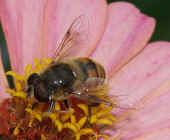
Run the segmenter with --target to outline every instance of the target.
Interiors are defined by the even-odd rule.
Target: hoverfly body
[[[43,72],[39,73],[32,73],[29,77],[27,81],[28,88],[27,93],[29,96],[33,91],[34,96],[39,102],[43,102],[45,103],[50,102],[49,112],[51,112],[55,101],[62,101],[66,102],[66,103],[69,108],[69,104],[67,102],[68,98],[72,97],[77,97],[84,100],[88,101],[89,104],[96,104],[105,103],[109,105],[113,104],[103,99],[99,98],[98,94],[94,94],[96,90],[100,91],[100,89],[104,87],[106,79],[105,68],[97,62],[87,57],[70,58],[66,56],[77,46],[77,43],[82,43],[84,35],[86,36],[81,28],[84,28],[82,16],[76,18],[71,25],[65,34],[63,39],[57,48],[55,54],[52,58],[52,62]]]

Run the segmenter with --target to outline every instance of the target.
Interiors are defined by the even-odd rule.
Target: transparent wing
[[[77,17],[70,26],[63,38],[63,39],[57,48],[53,57],[52,58],[53,61],[56,61],[64,58],[68,56],[69,56],[70,53],[73,52],[75,53],[77,50],[78,46],[82,46],[80,47],[86,46],[86,45],[88,41],[88,30],[89,24],[87,19],[88,18],[83,15]]]
[[[107,79],[99,78],[88,78],[86,82],[79,84],[78,85],[73,92],[73,96],[74,96],[81,99],[88,101],[90,103],[99,103],[99,104],[103,103],[109,106],[114,106],[118,109],[122,110],[131,109],[135,109],[137,108],[133,108],[130,104],[123,104],[120,102],[120,98],[124,97],[125,98],[121,100],[127,100],[127,95],[124,93],[120,91],[113,91],[112,95],[108,94],[109,88],[109,81]],[[118,103],[120,104],[117,104]]]
[[[72,94],[73,94],[73,96],[86,100],[92,103],[104,103],[109,105],[110,106],[114,104],[110,99],[111,98],[107,95],[108,89],[108,84],[106,79],[102,78],[90,78],[86,80],[86,82],[79,84],[78,84]]]
[[[82,90],[80,91],[84,92],[97,91],[105,88],[108,87],[108,81],[106,79],[102,78],[94,77],[90,77],[92,78],[88,78],[85,82],[82,83],[81,81],[79,85],[78,83],[76,87],[74,87],[78,90]]]

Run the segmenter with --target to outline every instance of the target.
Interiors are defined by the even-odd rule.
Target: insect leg
[[[26,92],[28,98],[31,94],[33,88],[32,87],[31,85],[26,91]]]
[[[50,106],[48,110],[48,112],[49,114],[52,110],[54,106],[55,101],[53,100],[50,101]]]
[[[64,104],[67,109],[69,109],[70,108],[68,102],[68,100],[64,100]]]
[[[38,104],[36,101],[35,104],[34,102],[31,108],[33,109],[31,110],[35,109]]]

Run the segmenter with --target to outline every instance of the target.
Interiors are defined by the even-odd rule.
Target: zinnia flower
[[[76,140],[83,139],[95,139],[95,137],[89,137],[89,134],[97,133],[96,138],[101,136],[107,139],[110,135],[109,139],[120,140],[166,140],[170,139],[170,125],[169,121],[170,109],[170,82],[169,78],[170,72],[170,44],[167,42],[158,42],[147,44],[154,30],[155,24],[154,19],[143,14],[131,4],[124,2],[116,2],[108,5],[105,0],[76,0],[72,1],[68,0],[0,0],[0,19],[6,39],[13,71],[7,72],[15,78],[16,90],[9,89],[5,74],[3,70],[2,61],[0,64],[0,95],[2,103],[0,108],[0,135],[5,136],[10,139],[9,133],[16,136],[21,133],[23,134],[17,139],[21,139],[28,135],[30,139],[37,139],[35,134],[39,133],[42,139],[56,139],[55,136],[60,134],[63,129],[69,129],[68,133],[62,133],[58,139],[71,139],[72,132],[74,132]],[[87,106],[81,102],[76,104],[76,107],[70,112],[62,116],[54,113],[46,114],[47,119],[44,119],[41,115],[42,106],[39,106],[40,109],[33,110],[28,106],[24,106],[32,103],[26,99],[23,92],[21,83],[16,81],[22,81],[26,80],[31,69],[31,63],[38,69],[34,69],[36,72],[41,67],[48,65],[49,61],[43,58],[50,58],[54,53],[57,46],[55,42],[60,42],[68,28],[72,23],[74,19],[82,15],[87,16],[89,24],[88,29],[88,41],[85,47],[77,46],[77,51],[70,54],[71,57],[83,56],[90,57],[99,62],[105,67],[109,81],[109,89],[108,94],[115,100],[117,107],[105,118],[98,119],[105,107],[104,105],[93,109],[90,121],[91,125],[102,122],[110,125],[110,128],[99,132],[95,131],[95,127],[84,127],[88,117],[88,113]],[[18,97],[13,97],[11,103],[11,98],[5,99],[10,97],[6,90]],[[56,104],[55,106],[59,111],[62,104]],[[26,119],[17,120],[16,117],[22,117],[23,114]],[[40,64],[38,60],[43,60],[44,65]],[[47,126],[51,122],[56,126]],[[106,112],[112,109],[106,108]],[[52,130],[48,133],[43,133],[49,130]],[[77,122],[77,116],[80,117]],[[46,126],[42,126],[43,122]],[[57,129],[57,133],[53,130]],[[21,104],[19,107],[18,102]]]

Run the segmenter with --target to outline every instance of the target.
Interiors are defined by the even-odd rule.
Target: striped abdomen
[[[76,75],[76,79],[77,81],[86,82],[90,79],[91,80],[92,78],[93,84],[93,85],[98,86],[104,83],[105,79],[105,71],[103,67],[98,63],[91,59],[89,58],[84,57],[80,58],[76,58],[72,59],[66,61],[72,68]]]
[[[101,78],[105,79],[105,71],[103,67],[99,64],[93,60],[88,58],[84,58],[86,57],[82,58],[78,58],[73,60],[76,65],[78,65],[79,69],[80,68],[83,75],[84,80],[87,80],[87,78],[98,77],[96,78]]]

